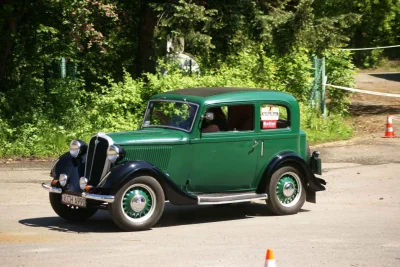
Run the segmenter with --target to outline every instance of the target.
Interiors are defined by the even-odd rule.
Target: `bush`
[[[310,144],[315,144],[329,141],[342,140],[349,139],[353,134],[353,130],[350,123],[342,116],[338,114],[331,114],[328,118],[323,118],[312,108],[303,104],[300,105],[301,111],[301,128],[305,131],[307,135],[307,139]]]
[[[262,49],[248,49],[228,58],[226,62],[220,62],[212,68],[203,70],[201,75],[185,73],[171,65],[159,66],[168,70],[168,75],[154,74],[147,74],[142,78],[134,79],[125,71],[123,82],[116,82],[109,77],[107,85],[93,85],[90,91],[84,88],[82,82],[78,80],[50,80],[49,92],[40,91],[41,96],[36,99],[37,107],[33,106],[28,112],[21,112],[11,120],[0,116],[0,156],[28,156],[45,157],[58,155],[66,151],[70,140],[78,138],[87,141],[96,131],[109,132],[128,130],[134,130],[140,127],[147,101],[152,95],[159,93],[181,88],[204,87],[238,87],[261,88],[283,91],[293,94],[299,101],[305,103],[309,98],[312,84],[311,61],[306,50],[299,50],[280,58],[266,55]],[[326,119],[319,118],[315,111],[302,104],[302,114],[301,123],[311,142],[318,142],[351,137],[351,128],[342,125],[342,117],[333,114],[344,110],[349,93],[341,90],[329,90],[331,115]],[[327,68],[328,78],[331,83],[350,86],[354,67],[348,61],[349,54],[341,52],[334,51],[327,54]],[[40,106],[40,99],[45,100],[44,104]]]
[[[334,85],[349,87],[354,87],[354,83],[355,67],[351,60],[351,54],[349,51],[337,50],[330,50],[325,52],[324,56],[326,57],[326,67],[327,83]],[[344,90],[331,87],[326,87],[327,92],[326,97],[328,100],[328,104],[327,106],[330,113],[346,115],[348,106],[350,104],[350,100],[351,92]]]

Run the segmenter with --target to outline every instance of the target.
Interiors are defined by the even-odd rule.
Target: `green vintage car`
[[[161,217],[166,201],[176,205],[211,205],[266,200],[266,207],[278,215],[296,214],[306,201],[315,203],[316,192],[324,190],[325,181],[313,174],[321,174],[321,162],[318,151],[310,153],[305,134],[300,128],[300,113],[298,103],[294,97],[282,92],[257,89],[235,88],[190,88],[154,95],[148,103],[141,129],[133,131],[110,133],[97,133],[87,144],[80,140],[73,140],[70,144],[70,151],[59,157],[51,171],[51,185],[41,184],[49,193],[50,202],[56,214],[69,221],[81,221],[89,218],[99,209],[108,209],[115,224],[125,231],[150,229]]]

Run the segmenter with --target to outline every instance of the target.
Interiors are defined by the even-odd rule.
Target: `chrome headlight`
[[[68,180],[68,176],[65,174],[60,174],[59,179],[59,183],[62,187],[66,186]]]
[[[87,178],[83,177],[81,177],[79,181],[79,183],[80,187],[83,191],[86,186],[88,182]]]
[[[122,151],[121,151],[120,147],[115,145],[110,145],[107,151],[107,158],[111,163],[115,163],[117,160],[121,155],[120,155]]]
[[[86,143],[82,142],[84,141],[76,140],[72,140],[70,144],[70,148],[69,146],[71,156],[75,158],[86,153],[87,147]]]

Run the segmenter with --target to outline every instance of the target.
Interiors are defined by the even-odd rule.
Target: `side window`
[[[254,105],[231,105],[227,106],[212,107],[207,109],[206,112],[212,112],[214,115],[214,119],[210,121],[204,119],[202,126],[202,132],[205,133],[225,131],[253,131],[255,127],[254,126]]]
[[[289,128],[290,126],[290,117],[289,110],[287,107],[280,105],[263,104],[260,111],[261,117],[261,122],[260,129],[263,130],[267,130],[283,128]]]

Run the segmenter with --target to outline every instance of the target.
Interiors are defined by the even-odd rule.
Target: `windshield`
[[[166,101],[157,100],[153,101],[150,101],[148,105],[142,127],[161,127],[176,128],[181,129],[186,131],[190,131],[192,127],[198,109],[198,105],[193,103],[182,102],[174,101]]]

